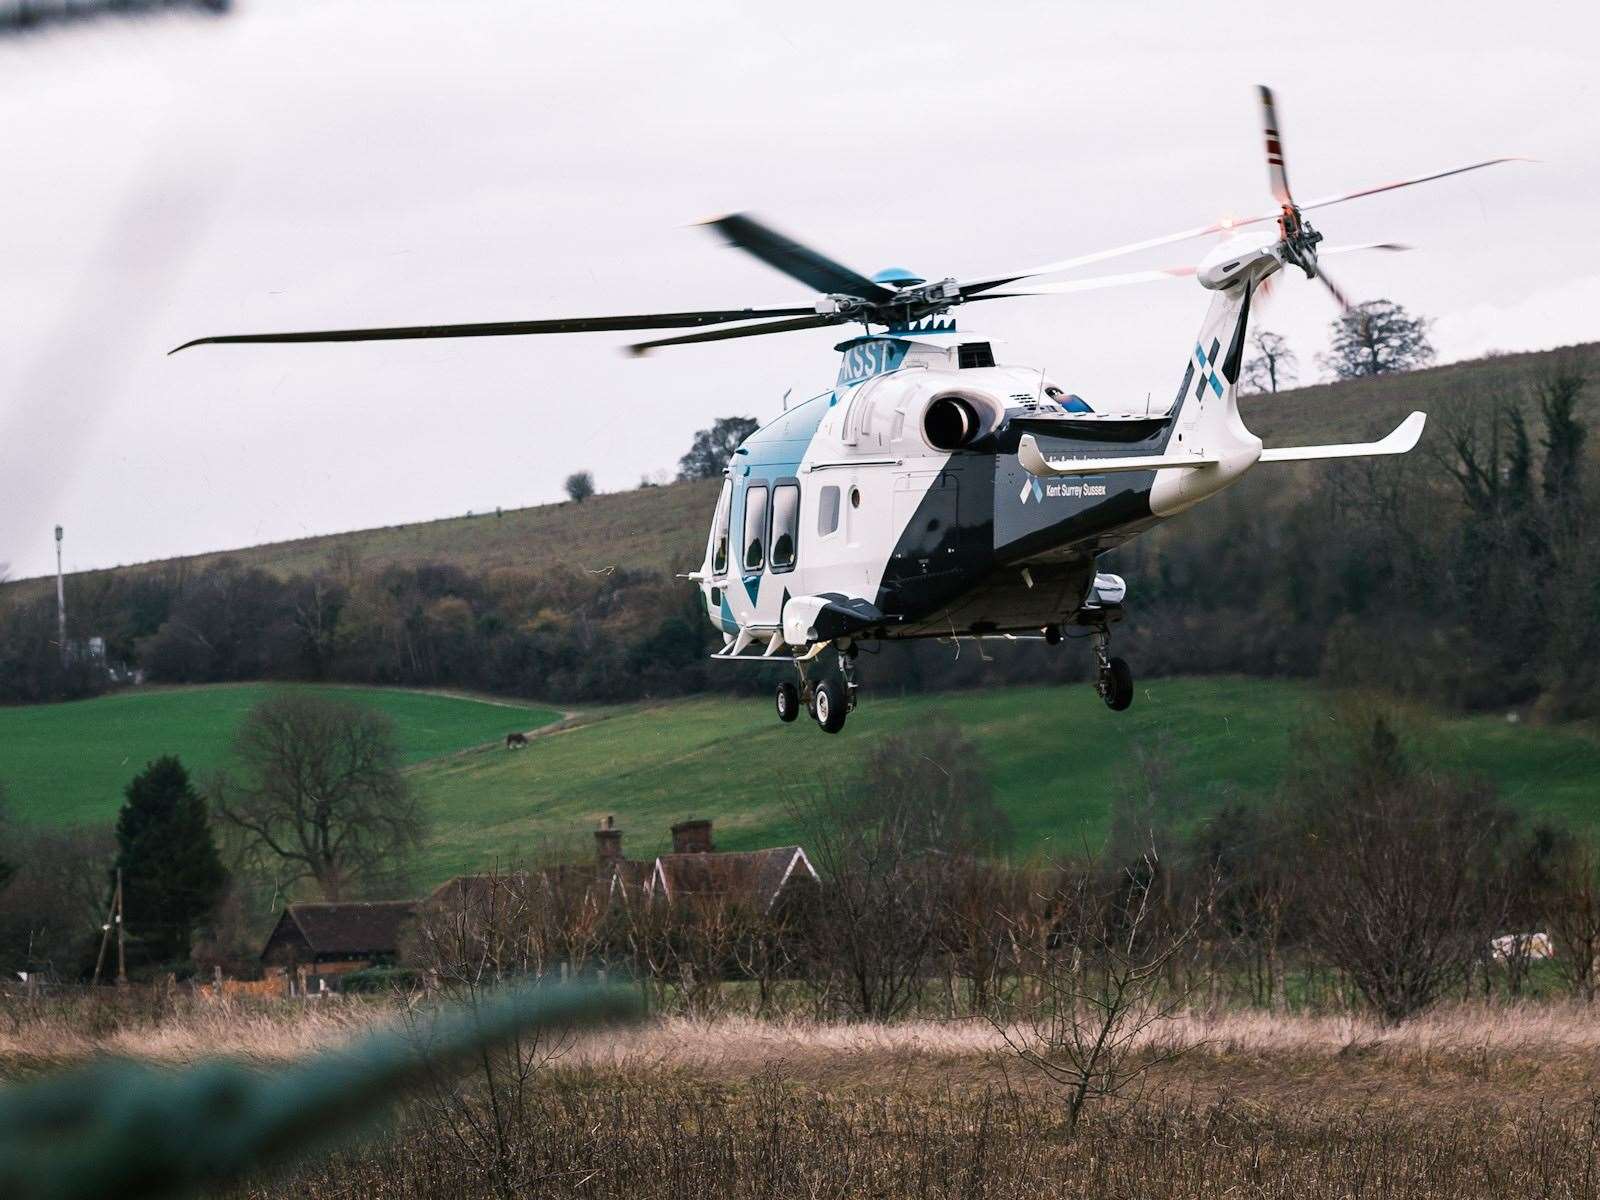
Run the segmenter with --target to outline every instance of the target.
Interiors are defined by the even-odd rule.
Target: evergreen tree
[[[141,948],[135,957],[153,963],[179,962],[189,957],[194,930],[208,919],[224,889],[227,876],[211,834],[207,806],[191,784],[187,771],[176,757],[166,756],[152,762],[128,785],[117,825],[118,859],[123,875],[125,925],[129,937]]]

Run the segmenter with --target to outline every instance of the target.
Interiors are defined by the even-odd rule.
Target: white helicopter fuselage
[[[1095,572],[1097,556],[1235,482],[1260,459],[1263,446],[1238,417],[1236,391],[1253,288],[1282,263],[1256,236],[1248,246],[1224,245],[1201,266],[1200,281],[1215,294],[1173,402],[1157,412],[1092,412],[1038,369],[994,365],[990,345],[945,327],[862,337],[840,345],[844,357],[837,387],[791,409],[747,439],[732,457],[699,572],[709,618],[725,637],[725,658],[806,653],[835,640],[1034,634],[1103,617],[1122,601],[1122,582]],[[1294,453],[1296,457],[1325,456],[1325,447]]]

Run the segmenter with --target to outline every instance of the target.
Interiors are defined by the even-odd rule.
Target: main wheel
[[[790,723],[797,719],[800,709],[798,692],[794,684],[789,682],[782,682],[777,685],[775,699],[777,715],[781,722]]]
[[[1107,673],[1103,682],[1102,695],[1107,706],[1114,711],[1123,711],[1131,705],[1134,693],[1131,670],[1125,660],[1119,657],[1109,658]]]
[[[836,733],[843,728],[847,714],[847,703],[840,684],[832,679],[827,679],[817,685],[813,702],[813,711],[818,724],[825,732]]]

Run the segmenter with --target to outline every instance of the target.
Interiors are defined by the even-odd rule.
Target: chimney
[[[608,815],[601,820],[595,833],[597,865],[603,874],[613,874],[618,863],[623,862],[622,843],[622,831],[614,826],[614,816]]]
[[[673,852],[677,854],[710,853],[714,851],[712,839],[712,821],[707,819],[691,819],[674,824],[671,828],[673,839]]]

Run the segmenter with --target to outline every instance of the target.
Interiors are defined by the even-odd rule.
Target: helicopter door
[[[898,606],[914,611],[936,603],[947,593],[950,582],[958,572],[956,551],[959,537],[957,477],[951,473],[916,472],[897,479],[893,506],[896,542],[885,575]]]
[[[894,501],[894,525],[897,536],[894,558],[918,563],[926,574],[946,569],[945,559],[954,553],[958,529],[958,484],[955,476],[947,472],[920,472],[900,476],[896,481]]]

